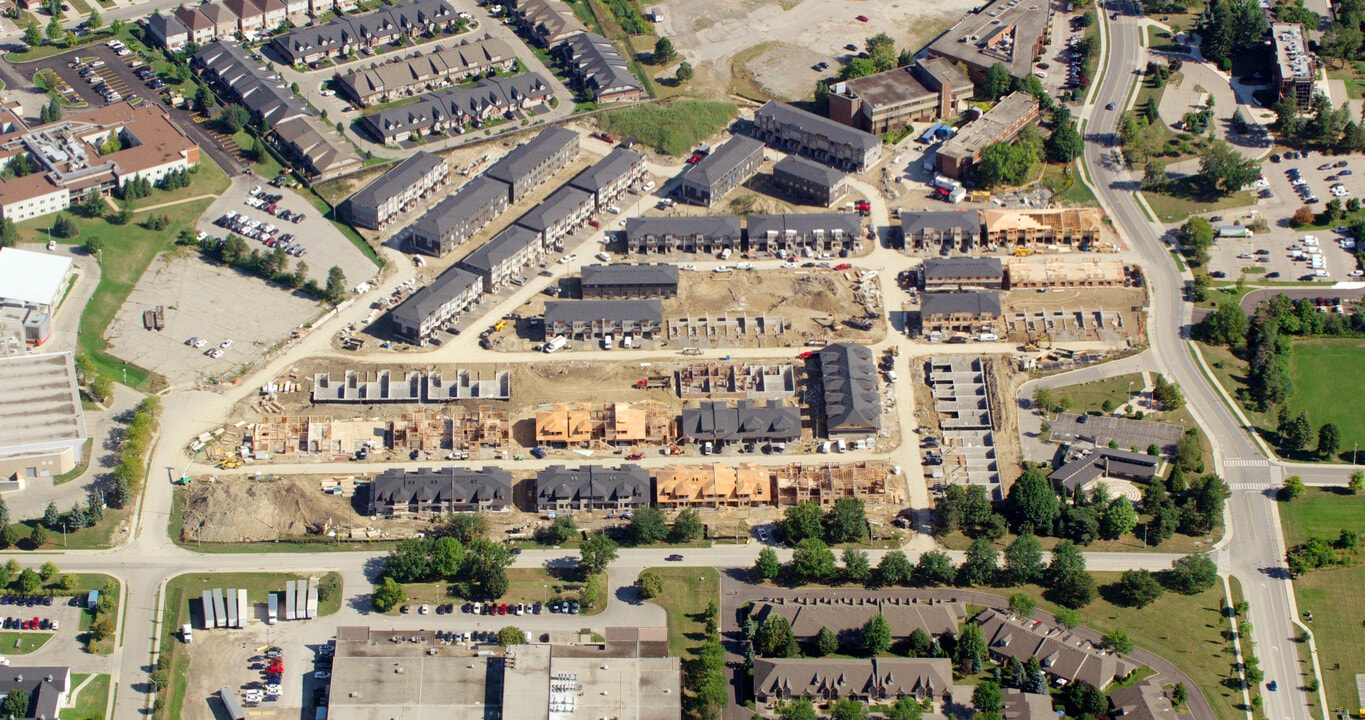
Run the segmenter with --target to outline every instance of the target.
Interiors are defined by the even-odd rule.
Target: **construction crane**
[[[189,471],[193,464],[194,459],[193,457],[182,472],[179,478],[173,481],[173,484],[184,485],[188,485],[190,481]]]

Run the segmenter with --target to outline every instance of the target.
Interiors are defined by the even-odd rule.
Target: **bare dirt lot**
[[[1045,294],[1029,290],[1009,291],[1002,299],[1010,341],[1035,341],[1048,334],[1053,342],[1098,341],[1119,345],[1140,341],[1145,335],[1145,314],[1141,309],[1145,303],[1145,291],[1140,288],[1073,288],[1048,290]]]
[[[734,91],[756,98],[802,99],[811,96],[818,78],[837,75],[840,62],[858,54],[844,48],[848,43],[862,48],[865,38],[884,31],[894,37],[897,47],[917,51],[978,3],[973,0],[949,0],[930,4],[906,2],[876,3],[863,0],[743,0],[731,3],[672,1],[663,3],[665,15],[660,34],[669,36],[678,50],[695,67],[695,78],[690,82],[693,92],[719,97]],[[811,68],[821,60],[831,64],[823,73]],[[740,69],[742,77],[732,79],[732,64]],[[868,23],[857,20],[860,15],[868,18]]]
[[[726,274],[706,273],[684,273],[678,297],[664,302],[665,317],[712,315],[737,315],[779,317],[787,323],[786,346],[799,346],[811,341],[879,341],[885,334],[884,326],[878,322],[867,332],[849,326],[842,321],[864,315],[865,310],[855,297],[855,273],[824,270],[793,270],[789,271],[739,272]]]

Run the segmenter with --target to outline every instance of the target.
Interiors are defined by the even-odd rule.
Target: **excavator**
[[[242,463],[239,456],[234,455],[228,457],[219,463],[218,467],[225,470],[234,469],[241,467]]]

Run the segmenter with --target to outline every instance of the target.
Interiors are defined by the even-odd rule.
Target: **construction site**
[[[906,489],[904,479],[895,469],[882,462],[837,462],[796,463],[782,466],[767,466],[754,463],[667,466],[655,472],[655,503],[662,508],[742,508],[764,506],[786,507],[809,501],[827,508],[840,498],[859,498],[869,505],[903,505]]]
[[[1145,289],[1134,287],[1073,287],[1060,289],[1036,290],[1013,290],[1000,294],[1006,335],[1009,340],[1042,349],[1049,349],[1056,343],[1095,341],[1114,347],[1130,347],[1145,342],[1147,297]]]

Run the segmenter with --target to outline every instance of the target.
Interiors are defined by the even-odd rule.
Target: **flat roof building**
[[[848,175],[840,170],[821,164],[816,163],[796,155],[789,155],[775,164],[773,172],[774,183],[784,192],[794,197],[815,205],[826,207],[832,206],[848,192]]]
[[[979,81],[995,63],[1002,63],[1013,77],[1023,79],[1031,74],[1034,58],[1043,54],[1048,35],[1053,4],[1040,0],[997,0],[965,16],[928,46],[928,56],[943,58],[952,64],[963,63],[973,81]]]
[[[583,299],[607,299],[673,297],[677,296],[679,281],[679,267],[669,264],[596,264],[584,266],[581,271],[581,286]]]
[[[479,175],[436,204],[408,227],[408,240],[413,249],[421,253],[437,257],[444,256],[499,216],[509,206],[509,189],[505,183]]]
[[[1304,25],[1296,23],[1277,22],[1272,24],[1271,31],[1275,57],[1274,74],[1275,86],[1279,97],[1292,97],[1300,111],[1307,110],[1311,105],[1317,74],[1317,60],[1308,48]]]
[[[72,353],[59,353],[0,358],[0,481],[16,481],[21,488],[26,480],[55,477],[73,469],[81,461],[87,433]]]
[[[970,122],[938,150],[935,161],[937,171],[945,176],[956,179],[962,179],[974,163],[980,160],[982,150],[989,145],[1012,141],[1024,127],[1039,117],[1038,101],[1026,93],[1017,91],[1006,96],[982,116]]]
[[[501,159],[488,168],[485,174],[489,177],[507,184],[510,189],[509,201],[514,203],[526,196],[530,191],[577,157],[580,149],[580,138],[577,132],[564,127],[554,126],[540,133],[531,140],[516,147]]]
[[[798,153],[823,163],[852,172],[861,172],[881,161],[882,141],[880,137],[818,115],[775,101],[770,101],[755,112],[754,125],[758,138],[784,151]]]
[[[507,510],[511,508],[512,494],[512,481],[510,473],[501,468],[489,467],[478,469],[468,467],[424,468],[410,471],[399,468],[390,469],[375,476],[370,486],[369,516],[403,516],[441,514],[456,512],[482,512]]]
[[[399,163],[347,199],[343,204],[342,215],[353,225],[374,230],[382,230],[398,215],[445,186],[449,178],[449,165],[445,158],[425,151],[418,152]]]
[[[733,189],[743,184],[757,172],[764,158],[764,147],[762,143],[747,137],[735,136],[714,149],[711,153],[696,163],[685,167],[680,177],[678,192],[684,202],[711,207]]]
[[[856,213],[817,213],[805,214],[747,215],[748,247],[750,251],[773,253],[783,252],[796,253],[803,251],[824,252],[852,251],[862,236],[861,218]]]
[[[626,220],[626,234],[628,250],[633,253],[670,253],[676,251],[694,253],[714,253],[722,250],[739,248],[744,236],[739,216],[678,216],[674,217],[631,217]]]
[[[556,464],[538,472],[535,481],[536,511],[560,510],[626,509],[650,504],[652,497],[650,475],[646,469],[636,465],[624,465],[618,468],[590,465],[573,469]]]
[[[439,275],[433,283],[418,290],[393,309],[391,313],[395,335],[409,342],[422,344],[447,322],[459,315],[479,300],[483,291],[483,279],[473,273],[457,267],[451,267]]]
[[[36,252],[10,247],[0,249],[0,306],[10,306],[34,309],[51,314],[56,310],[72,281],[74,264],[70,256],[41,252]]]
[[[927,258],[922,265],[921,274],[921,288],[926,291],[956,291],[981,289],[1000,290],[1004,288],[1004,267],[1000,259],[995,257],[953,257],[951,258]]]
[[[899,130],[913,123],[957,116],[974,92],[973,82],[943,58],[930,57],[906,66],[834,84],[829,97],[829,117],[833,120],[870,133],[879,135]]]
[[[875,435],[881,428],[882,404],[877,370],[870,348],[864,345],[849,343],[836,343],[826,347],[818,352],[825,423],[825,436],[832,437],[851,435]]]

